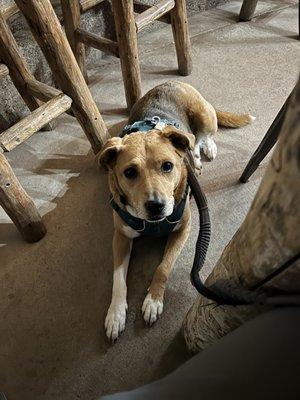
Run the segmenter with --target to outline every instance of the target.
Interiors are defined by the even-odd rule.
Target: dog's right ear
[[[104,145],[101,150],[98,157],[98,164],[108,169],[108,168],[112,168],[121,149],[123,147],[122,142],[122,138],[118,137],[113,137],[108,140]]]

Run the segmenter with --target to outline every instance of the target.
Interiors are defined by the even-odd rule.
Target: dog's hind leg
[[[213,160],[216,157],[217,153],[217,148],[216,144],[211,136],[212,135],[198,134],[196,138],[196,140],[195,151],[197,145],[197,155],[198,153],[200,156],[201,149],[203,152],[209,160]],[[196,158],[196,154],[195,152],[195,156]]]
[[[112,341],[116,340],[119,334],[123,332],[125,328],[127,305],[127,289],[126,280],[132,245],[132,240],[123,235],[117,230],[115,230],[113,241],[114,268],[113,279],[112,299],[105,321],[105,326],[107,337]]]
[[[192,93],[192,98],[190,101],[189,117],[193,132],[196,138],[194,151],[196,167],[199,163],[201,167],[201,150],[211,161],[215,158],[217,154],[217,147],[214,141],[212,136],[217,132],[218,126],[217,115],[215,110],[213,106],[209,103],[194,89]]]

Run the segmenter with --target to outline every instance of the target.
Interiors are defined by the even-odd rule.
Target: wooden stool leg
[[[108,131],[84,79],[70,46],[52,6],[50,0],[15,0],[18,6],[25,17],[34,36],[45,56],[55,78],[63,92],[73,99],[72,109],[88,138],[95,153],[99,151],[102,145],[109,137]]]
[[[177,56],[179,73],[184,76],[191,74],[192,70],[191,45],[188,28],[188,24],[186,8],[186,4],[185,0],[175,0],[175,7],[171,11],[171,20],[174,40],[175,42]]]
[[[41,219],[41,217],[36,207],[31,199],[24,190],[17,179],[4,155],[0,153],[0,204],[4,209],[12,220],[24,238],[29,242],[35,242],[41,239],[46,234],[46,229]]]
[[[80,0],[62,0],[61,4],[63,15],[65,31],[66,34],[78,64],[86,81],[87,81],[87,74],[85,54],[85,45],[77,40],[76,34],[76,30],[80,27],[81,23]]]
[[[15,86],[22,97],[24,101],[30,110],[33,111],[39,107],[41,103],[28,93],[26,88],[26,84],[29,79],[34,79],[24,59],[21,55],[16,41],[7,23],[3,17],[2,13],[0,11],[0,57],[9,69],[9,73],[12,80]],[[54,121],[48,124],[43,128],[46,130],[51,130],[55,125]]]
[[[252,156],[239,179],[239,182],[246,183],[248,180],[256,170],[262,161],[273,147],[277,141],[280,132],[284,122],[286,113],[290,100],[293,96],[293,92],[292,92],[276,116],[260,144]]]
[[[137,39],[133,7],[133,0],[112,0],[115,23],[122,71],[128,110],[132,107],[141,96],[141,82],[139,61],[138,54]]]
[[[249,21],[253,18],[258,0],[244,0],[243,2],[239,16],[239,20],[242,21]]]

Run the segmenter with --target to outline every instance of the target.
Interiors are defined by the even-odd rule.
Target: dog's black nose
[[[165,206],[165,203],[161,201],[148,201],[145,203],[145,207],[149,214],[149,215],[153,216],[157,216],[160,215],[163,210]]]

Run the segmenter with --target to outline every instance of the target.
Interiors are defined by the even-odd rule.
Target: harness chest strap
[[[112,195],[110,200],[110,204],[124,222],[130,227],[134,230],[141,234],[146,236],[159,237],[165,236],[171,233],[181,219],[185,208],[187,196],[188,188],[187,186],[184,196],[174,209],[173,213],[169,216],[161,220],[154,221],[138,218],[132,215],[128,212],[120,208],[118,204],[114,201]]]

